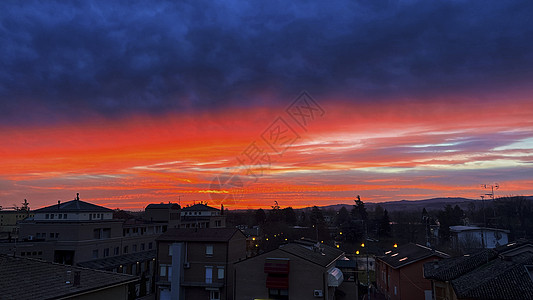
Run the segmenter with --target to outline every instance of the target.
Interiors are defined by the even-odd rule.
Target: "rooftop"
[[[529,252],[525,252],[515,256],[510,260],[498,258],[493,260],[486,264],[475,269],[456,279],[452,280],[452,285],[456,294],[459,298],[482,299],[533,299],[533,282],[527,269],[527,266],[533,265],[533,253]]]
[[[179,204],[173,203],[160,203],[158,204],[150,204],[144,209],[180,209],[180,208]]]
[[[475,253],[468,254],[458,257],[442,260],[438,262],[429,262],[424,265],[424,278],[451,282],[455,293],[459,298],[478,299],[533,299],[533,283],[529,267],[533,265],[533,246],[528,240],[520,240],[494,249],[484,249]]]
[[[333,263],[344,254],[344,252],[335,248],[326,245],[320,244],[319,248],[312,245],[308,245],[299,243],[288,243],[290,244],[281,245],[279,248],[280,250],[291,254],[299,257],[303,259],[319,265],[325,267]]]
[[[83,201],[79,200],[78,196],[76,199],[62,203],[55,204],[50,206],[38,209],[34,211],[35,213],[58,212],[64,213],[67,212],[101,212],[112,213],[113,210],[100,206]]]
[[[424,278],[433,279],[443,281],[449,281],[469,272],[495,259],[499,256],[502,257],[529,251],[533,251],[533,248],[528,240],[518,240],[518,241],[492,249],[485,249],[461,256],[446,259],[435,262],[429,262],[424,265]]]
[[[378,259],[384,262],[393,268],[399,268],[404,266],[426,258],[434,256],[442,258],[448,258],[449,255],[422,245],[412,243],[408,243],[392,250],[385,252],[385,256],[378,257]]]
[[[194,205],[186,207],[185,207],[181,210],[186,211],[219,211],[219,209],[208,206],[204,204],[194,204]]]
[[[157,238],[157,241],[169,241],[178,242],[183,241],[210,242],[226,242],[230,240],[235,234],[240,233],[244,238],[244,234],[239,230],[235,228],[210,228],[180,229],[172,228]]]
[[[458,225],[456,226],[450,226],[450,231],[455,232],[474,231],[478,230],[491,231],[499,231],[508,233],[510,232],[509,230],[493,228],[480,227],[476,226],[466,226]]]
[[[79,263],[78,262],[78,266],[93,269],[97,269],[101,270],[110,269],[118,267],[122,265],[134,263],[147,260],[152,259],[156,257],[156,250],[147,251],[134,253],[111,257]]]
[[[461,275],[471,271],[490,260],[491,260],[498,256],[496,251],[489,249],[485,249],[476,253],[466,255],[433,262],[429,262],[424,265],[424,277],[430,279],[434,279],[442,281],[449,281]]]
[[[47,262],[39,260],[4,255],[0,255],[0,289],[2,292],[2,299],[55,299],[69,296],[71,297],[103,288],[133,282],[139,279],[133,276],[89,269]],[[73,286],[74,274],[76,271],[80,271],[80,282],[79,286]],[[65,283],[69,278],[67,271],[70,271],[70,279],[71,283]]]

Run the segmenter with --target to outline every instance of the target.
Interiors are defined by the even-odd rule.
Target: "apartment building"
[[[157,289],[157,299],[194,299],[227,300],[233,299],[233,264],[246,258],[246,237],[240,230],[231,228],[183,228],[179,229],[170,229],[157,239],[157,265],[158,273],[156,281]]]
[[[284,300],[293,299],[305,300],[322,299],[335,299],[336,292],[355,295],[355,286],[354,282],[343,285],[344,279],[343,273],[337,266],[337,262],[346,259],[343,252],[335,248],[321,244],[317,244],[305,241],[298,241],[283,245],[276,249],[235,263],[235,295],[234,299],[238,300],[259,299],[280,299]]]
[[[0,252],[13,255],[70,265],[76,265],[92,268],[140,276],[143,287],[138,289],[148,293],[152,292],[154,284],[156,247],[155,240],[166,228],[166,224],[151,223],[132,219],[128,220],[113,218],[113,210],[80,200],[79,195],[73,200],[56,204],[33,211],[34,217],[19,222],[19,237],[16,242],[6,243],[0,243]]]

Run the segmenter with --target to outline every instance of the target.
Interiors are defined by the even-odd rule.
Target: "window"
[[[67,213],[63,214],[63,219],[67,219],[67,214],[65,214]]]
[[[216,220],[215,223],[215,227],[221,227],[221,221],[220,220]]]
[[[210,291],[210,298],[208,299],[213,300],[220,300],[220,292],[218,291]]]
[[[114,250],[114,255],[119,255],[119,250],[120,252],[119,248],[120,249],[119,247],[115,247]]]
[[[169,280],[171,279],[172,275],[172,267],[170,264],[167,268],[167,271]]]
[[[208,283],[212,283],[213,279],[213,267],[211,266],[206,266],[205,269],[205,282]]]
[[[62,219],[63,215],[64,214],[58,214],[58,219]]]
[[[45,219],[49,219],[50,215],[48,214],[46,214],[45,217]]]
[[[217,267],[218,273],[218,279],[223,279],[224,277],[224,268],[223,266],[219,266]]]
[[[153,243],[151,242],[149,242],[148,247],[148,249],[152,249],[153,247]]]
[[[57,239],[59,237],[59,233],[55,233],[55,238]]]
[[[36,238],[40,238],[41,234],[40,233],[36,233]]]
[[[129,252],[128,249],[129,251],[128,246],[124,246],[124,250],[123,253],[126,254]]]
[[[109,228],[103,228],[102,233],[102,237],[105,239],[107,239],[111,237],[111,229]]]
[[[98,229],[94,229],[93,232],[93,238],[96,239],[100,239],[101,237],[101,231],[98,227]]]
[[[162,276],[162,277],[166,276],[166,265],[161,264],[160,267],[160,276]]]
[[[132,252],[137,252],[137,244],[134,244],[132,247]]]
[[[213,245],[206,245],[206,255],[211,256],[213,255]]]
[[[140,250],[143,251],[145,250],[145,244],[143,243],[141,243]]]
[[[54,238],[54,233],[49,233],[49,237],[51,238]]]
[[[54,214],[50,214],[50,219],[54,219]]]
[[[110,248],[105,248],[103,251],[103,257],[108,257],[110,252],[109,249]]]
[[[272,299],[288,299],[288,290],[286,289],[269,289],[269,298]]]
[[[98,258],[99,253],[97,252],[99,252],[98,249],[94,249],[96,250],[93,250],[92,254],[92,258],[94,259]]]

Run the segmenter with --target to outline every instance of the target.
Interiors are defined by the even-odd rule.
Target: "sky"
[[[111,208],[142,210],[148,203],[173,202],[187,205],[202,201],[232,209],[270,207],[277,201],[282,208],[352,203],[358,194],[366,202],[426,199],[436,197],[463,197],[476,199],[489,192],[480,185],[499,185],[496,196],[533,195],[533,25],[531,1],[456,0],[258,1],[142,1],[110,3],[106,1],[5,1],[0,12],[0,205],[6,208],[21,204],[26,198],[33,209],[76,198]]]

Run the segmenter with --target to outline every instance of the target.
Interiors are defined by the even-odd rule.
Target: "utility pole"
[[[482,248],[485,249],[485,245],[484,230],[486,227],[486,219],[485,212],[484,199],[484,195],[481,195],[482,203],[482,207],[484,220],[484,224],[482,230],[481,230]]]

